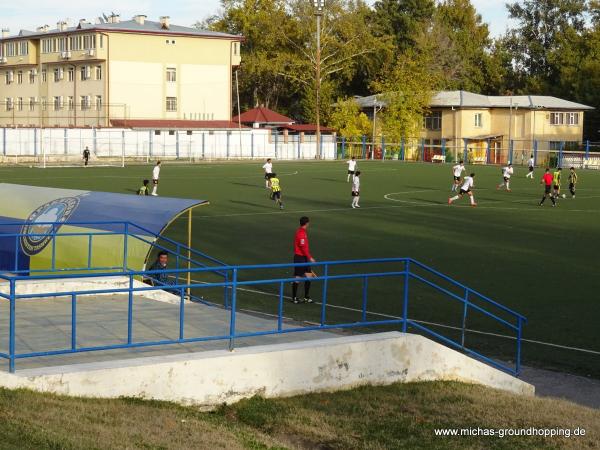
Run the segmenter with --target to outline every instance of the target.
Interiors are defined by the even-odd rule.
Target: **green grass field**
[[[600,317],[598,264],[600,204],[600,172],[580,171],[578,198],[561,200],[557,208],[537,206],[543,190],[538,181],[542,174],[538,168],[535,181],[525,179],[525,169],[518,167],[512,181],[513,193],[495,191],[500,179],[500,168],[478,166],[473,169],[477,173],[475,195],[479,206],[471,209],[466,198],[450,207],[446,204],[451,182],[450,166],[377,162],[360,162],[362,181],[361,210],[350,209],[350,185],[346,183],[346,165],[342,162],[290,162],[274,164],[282,182],[285,210],[281,211],[267,198],[260,163],[220,163],[189,166],[164,164],[159,195],[210,200],[210,205],[194,211],[194,247],[230,264],[289,263],[292,255],[292,239],[300,215],[311,217],[311,249],[318,260],[411,257],[429,265],[529,317],[523,338],[600,352],[598,322]],[[55,168],[49,169],[1,168],[3,182],[127,193],[133,194],[144,178],[150,178],[151,166],[133,166],[125,168]],[[600,378],[600,358],[598,353],[587,353],[530,343],[523,346],[523,360],[525,364],[568,371]],[[411,317],[443,323],[445,319],[455,321],[460,314],[445,297],[415,292]],[[371,287],[375,293],[368,309],[398,314],[400,290],[388,282]],[[515,343],[503,338],[494,339],[475,335],[469,337],[476,347],[501,358],[508,359]],[[361,289],[359,283],[348,282],[341,286],[330,286],[333,303],[349,306],[360,305]],[[269,311],[274,309],[273,297],[258,298],[249,296],[240,300]],[[184,217],[169,230],[170,237],[185,241],[185,221]],[[305,307],[302,318],[319,316],[317,310],[310,312]],[[490,331],[502,332],[480,318],[476,326],[490,325]],[[340,313],[338,320],[352,320],[356,316]],[[314,286],[313,297],[319,298],[319,286]]]

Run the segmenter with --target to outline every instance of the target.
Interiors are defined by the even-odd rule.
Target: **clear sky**
[[[56,2],[45,0],[18,0],[14,1],[0,0],[0,26],[10,28],[11,34],[16,33],[21,29],[35,30],[35,28],[44,24],[55,26],[57,21],[63,19],[71,19],[74,23],[83,17],[92,21],[102,13],[108,14],[112,11],[120,13],[122,18],[126,19],[136,14],[146,14],[150,20],[157,20],[160,15],[169,15],[173,23],[188,26],[219,10],[220,0],[172,0],[168,2],[164,0],[123,0],[119,1],[111,0],[60,0]],[[471,0],[489,24],[493,35],[502,34],[506,28],[507,22],[507,16],[505,6],[505,0]]]

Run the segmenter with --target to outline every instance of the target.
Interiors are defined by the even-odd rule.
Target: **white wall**
[[[80,156],[84,148],[88,146],[92,153],[92,163],[100,158],[131,158],[153,160],[158,158],[167,159],[195,160],[206,159],[262,159],[268,157],[279,159],[314,159],[317,152],[316,143],[307,138],[303,143],[298,136],[289,136],[286,143],[282,134],[276,137],[263,129],[246,129],[242,131],[194,131],[190,134],[185,131],[161,131],[159,136],[153,130],[137,130],[112,128],[96,129],[75,129],[53,128],[40,129],[10,128],[0,128],[0,158],[4,156],[10,161],[14,158],[18,162],[20,157],[35,157],[27,159],[41,159],[43,154],[47,157],[63,157],[67,160]],[[336,154],[335,136],[323,135],[322,159],[334,159]]]

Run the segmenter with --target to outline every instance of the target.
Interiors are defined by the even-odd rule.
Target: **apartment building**
[[[34,31],[21,30],[17,35],[11,35],[8,30],[2,30],[0,41],[0,126],[99,127],[111,126],[113,120],[168,120],[231,121],[232,101],[232,72],[240,63],[241,36],[200,30],[171,24],[168,16],[161,17],[158,21],[149,21],[143,14],[123,22],[117,14],[106,18],[97,18],[94,24],[83,19],[75,26],[70,26],[65,22],[58,22],[55,30],[46,25]]]

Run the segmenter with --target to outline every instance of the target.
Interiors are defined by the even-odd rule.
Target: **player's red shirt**
[[[553,175],[550,173],[545,173],[542,178],[542,179],[546,186],[551,186],[553,182]]]
[[[300,227],[296,232],[295,236],[294,245],[294,249],[295,255],[304,256],[309,259],[313,258],[310,253],[307,233],[305,228]]]

